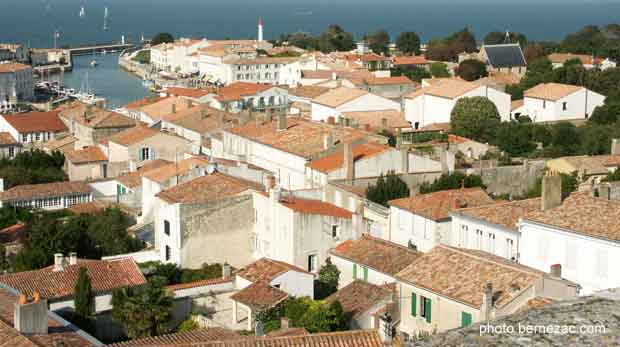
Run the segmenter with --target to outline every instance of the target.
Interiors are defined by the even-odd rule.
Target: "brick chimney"
[[[614,138],[616,139],[612,139],[611,148],[611,154],[614,155],[620,155],[620,139]]]
[[[492,283],[488,282],[483,287],[482,302],[480,310],[481,316],[481,321],[487,321],[491,319],[493,307],[493,290]]]
[[[48,334],[48,311],[47,300],[41,298],[39,292],[34,292],[31,298],[23,294],[19,296],[18,301],[14,303],[14,328],[22,334]]]
[[[551,277],[559,279],[563,278],[562,277],[562,268],[561,264],[552,264],[550,268],[550,273]]]
[[[346,142],[345,144],[344,142],[343,153],[344,156],[343,161],[343,166],[345,173],[345,179],[348,180],[353,180],[354,178],[354,165],[353,156],[352,145],[350,142]]]
[[[543,211],[554,208],[562,204],[562,185],[561,176],[553,171],[549,171],[543,176],[542,181],[541,208],[542,212]]]
[[[278,114],[277,123],[277,130],[280,131],[286,130],[287,126],[287,119],[286,115],[287,114],[282,113]]]

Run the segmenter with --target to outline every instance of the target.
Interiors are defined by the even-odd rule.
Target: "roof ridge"
[[[522,273],[534,275],[539,276],[544,276],[545,272],[531,268],[521,264],[515,263],[519,266],[515,266],[507,264],[508,260],[506,262],[502,262],[498,261],[465,251],[461,249],[441,244],[435,246],[444,248],[457,253],[467,256],[476,260],[491,263],[495,265],[521,272]],[[496,256],[492,254],[488,253],[490,256]],[[487,252],[481,251],[485,253]]]
[[[388,246],[398,248],[409,251],[411,253],[421,253],[410,248],[396,243],[391,241],[376,237],[373,236],[369,234],[362,234],[362,238],[365,238],[374,241],[379,242]],[[350,241],[354,242],[357,240],[352,240]],[[357,239],[360,240],[362,239]]]

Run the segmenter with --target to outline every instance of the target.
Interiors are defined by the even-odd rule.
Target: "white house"
[[[184,74],[190,74],[197,73],[199,69],[198,59],[195,53],[200,49],[207,46],[207,39],[195,39],[181,38],[172,43],[163,43],[150,48],[151,56],[151,63],[156,69]]]
[[[51,111],[49,112],[32,112],[4,115],[0,116],[0,131],[7,132],[18,142],[24,145],[32,145],[49,141],[55,139],[57,135],[68,132],[68,130],[64,123],[60,119],[57,111]]]
[[[558,68],[563,66],[567,61],[574,60],[579,60],[585,69],[591,69],[598,68],[603,71],[611,68],[615,68],[617,64],[613,61],[608,58],[597,57],[593,55],[580,54],[564,53],[552,53],[546,57],[551,61],[553,68]]]
[[[439,245],[416,259],[406,268],[397,274],[400,297],[400,324],[399,329],[405,341],[422,334],[432,334],[491,320],[514,313],[528,305],[532,299],[560,300],[574,298],[577,293],[577,285],[561,278],[560,268],[555,268],[551,274],[518,264],[481,251],[468,250]]]
[[[407,267],[422,253],[386,240],[370,236],[366,234],[356,240],[347,240],[338,245],[329,252],[330,260],[340,271],[340,276],[338,287],[342,288],[357,280],[370,283],[377,285],[383,285],[396,282],[395,276],[399,272]]]
[[[268,84],[263,84],[244,82],[236,82],[219,89],[217,95],[211,100],[211,106],[218,109],[228,111],[234,113],[238,113],[243,110],[264,111],[268,107],[275,109],[288,110],[288,92],[283,88]]]
[[[495,104],[502,121],[506,121],[510,120],[511,103],[511,98],[509,94],[497,90],[488,86],[453,78],[448,78],[444,79],[435,79],[430,82],[424,82],[423,87],[405,96],[404,106],[405,114],[405,118],[412,124],[415,130],[434,123],[450,123],[452,110],[459,99],[469,97],[486,97]]]
[[[479,250],[514,261],[519,261],[520,235],[517,224],[519,220],[531,212],[539,210],[541,206],[541,198],[532,198],[534,199],[519,200],[508,202],[453,210],[450,214],[452,221],[449,241],[448,245],[461,248]]]
[[[340,289],[325,299],[328,303],[338,301],[342,307],[345,316],[348,320],[348,325],[350,329],[379,329],[381,317],[384,313],[388,313],[393,317],[398,317],[397,309],[394,298],[397,294],[396,290],[396,284],[392,283],[383,285],[377,285],[367,282],[357,280]]]
[[[450,244],[451,232],[451,220],[449,212],[455,209],[488,205],[494,202],[490,196],[479,187],[441,191],[388,201],[390,208],[390,223],[389,240],[401,245],[425,252],[440,244]]]
[[[526,115],[534,122],[552,122],[570,120],[587,119],[593,112],[595,108],[604,104],[605,96],[592,91],[580,86],[554,83],[543,83],[529,89],[524,92],[524,96],[523,105],[519,111],[520,115]]]
[[[84,203],[92,201],[92,190],[87,183],[80,181],[65,181],[49,183],[15,186],[5,191],[0,191],[0,207],[5,206],[11,206],[47,210],[55,210],[64,209],[77,204]]]
[[[276,187],[270,190],[268,195],[264,193],[253,193],[255,213],[256,217],[253,247],[253,254],[256,259],[266,257],[286,262],[305,269],[309,272],[316,273],[327,258],[329,250],[344,240],[358,238],[361,233],[361,220],[352,213],[344,209],[323,201],[297,197]]]
[[[590,192],[573,193],[562,202],[560,176],[546,176],[544,183],[552,185],[543,210],[530,213],[519,222],[521,263],[539,269],[555,264],[560,264],[564,277],[579,284],[581,288],[580,294],[588,295],[592,292],[620,286],[620,275],[615,267],[620,259],[620,221],[618,217],[620,210],[620,202],[593,197]]]
[[[353,88],[340,87],[320,95],[312,100],[312,114],[311,119],[317,121],[326,121],[331,117],[338,121],[343,112],[368,111],[372,111],[395,110],[400,111],[401,107],[400,103],[394,101],[368,92],[364,90]]]
[[[34,98],[34,92],[33,71],[31,66],[12,62],[0,62],[0,114],[16,108],[18,102],[29,101]]]

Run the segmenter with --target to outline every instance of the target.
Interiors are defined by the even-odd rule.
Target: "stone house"
[[[101,149],[99,147],[91,146],[87,146],[79,150],[68,150],[64,152],[65,158],[64,170],[71,181],[92,180],[102,178],[107,178],[108,172],[108,159]]]

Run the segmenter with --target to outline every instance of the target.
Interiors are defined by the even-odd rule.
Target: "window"
[[[338,225],[332,225],[331,234],[333,239],[338,239],[340,235],[339,234],[339,229]]]
[[[313,272],[313,273],[317,271],[317,266],[318,256],[315,254],[308,256],[308,272]]]
[[[164,231],[165,235],[170,235],[170,222],[168,220],[164,220]]]
[[[38,133],[35,133],[35,141],[38,141],[36,142],[40,141],[40,133],[36,132]]]
[[[565,111],[567,110],[567,102],[563,102],[562,107],[564,112]]]
[[[467,245],[467,236],[468,226],[466,225],[461,225],[460,235],[459,244],[460,247],[466,247]]]
[[[506,250],[505,255],[507,259],[515,260],[513,256],[513,251],[512,253],[514,241],[512,239],[508,238],[506,238]]]
[[[477,229],[476,232],[476,245],[475,245],[477,249],[482,250],[482,237],[483,233],[482,230]]]
[[[472,324],[472,315],[469,313],[465,312],[461,312],[461,327],[466,327]]]
[[[431,301],[430,299],[423,296],[420,296],[420,317],[425,318],[425,319],[427,323],[431,323]]]
[[[547,108],[546,107],[546,100],[543,100],[543,109]]]
[[[495,252],[495,234],[491,233],[489,233],[488,236],[488,252],[494,254]]]
[[[13,146],[9,146],[8,153],[9,151],[9,157],[12,158],[15,156],[15,147]]]
[[[139,150],[139,159],[140,161],[144,161],[153,159],[152,156],[152,152],[151,148],[148,147],[144,147]]]
[[[171,249],[170,247],[166,245],[165,248],[165,261],[169,261],[171,258]]]

